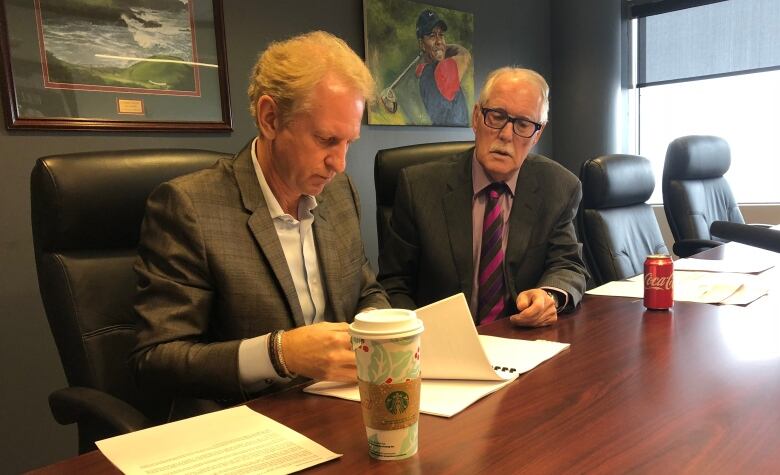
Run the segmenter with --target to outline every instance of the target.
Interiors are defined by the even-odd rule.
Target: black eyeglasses
[[[512,127],[513,133],[521,137],[526,138],[532,137],[535,133],[541,129],[542,124],[534,122],[524,118],[509,116],[505,111],[501,110],[487,108],[480,106],[485,125],[490,128],[499,130],[504,128],[508,122],[512,122]]]

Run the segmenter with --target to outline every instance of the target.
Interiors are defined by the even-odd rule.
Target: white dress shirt
[[[296,219],[283,211],[277,199],[268,185],[256,156],[257,138],[251,148],[255,171],[284,253],[289,268],[305,321],[307,325],[323,321],[326,299],[321,279],[314,238],[312,210],[317,206],[316,198],[309,195],[303,195],[299,202],[298,214],[300,219]],[[278,376],[272,365],[267,349],[269,333],[261,336],[243,340],[240,344],[238,365],[240,380],[245,390],[252,392],[260,390],[276,381],[287,381]]]

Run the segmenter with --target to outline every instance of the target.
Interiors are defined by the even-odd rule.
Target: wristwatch
[[[558,294],[556,292],[548,290],[544,290],[547,294],[554,302],[556,310],[557,312],[560,308],[560,298]]]

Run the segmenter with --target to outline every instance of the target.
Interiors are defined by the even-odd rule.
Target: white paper
[[[540,340],[532,341],[477,335],[464,294],[458,294],[417,310],[417,316],[423,320],[425,328],[421,345],[423,380],[421,386],[420,410],[424,413],[450,418],[481,398],[506,386],[520,375],[532,369],[570,346],[569,344]],[[303,390],[309,393],[359,401],[359,392],[356,384],[322,381],[309,386]]]
[[[512,382],[517,376],[511,379],[499,381],[440,380],[428,380],[424,379],[421,383],[420,408],[421,413],[444,417],[452,417],[483,397],[497,391]],[[313,394],[335,397],[352,401],[360,401],[357,384],[328,381],[321,381],[306,387],[304,391]]]
[[[714,260],[690,258],[685,258],[674,261],[674,271],[703,271],[733,273],[759,273],[774,267],[774,263],[770,261],[758,259],[732,259]]]
[[[454,379],[500,381],[512,378],[497,372],[492,368],[500,363],[490,361],[480,341],[464,294],[460,293],[416,310],[417,317],[423,321],[425,329],[422,334],[421,348],[424,379]]]
[[[281,475],[295,472],[342,456],[332,452],[302,435],[283,425],[244,406],[239,406],[95,442],[99,449],[117,468],[126,474],[219,473],[234,471],[238,473],[257,473]]]
[[[644,286],[642,281],[624,280],[619,281],[612,281],[595,288],[586,291],[586,294],[602,296],[632,297],[633,298],[643,298],[644,294]]]
[[[673,297],[675,301],[685,301],[703,303],[746,305],[766,294],[768,289],[759,276],[748,274],[732,273],[684,271],[674,270],[674,284]],[[642,298],[644,293],[644,275],[640,274],[623,281],[610,282],[594,289],[588,290],[586,294]]]
[[[529,371],[569,347],[571,344],[542,340],[522,340],[483,335],[479,335],[479,339],[490,361],[496,368],[501,367],[500,371],[506,371],[506,367],[512,368],[517,373],[522,374]]]
[[[721,302],[721,304],[736,305],[747,305],[769,293],[767,286],[757,281],[757,282],[742,286],[733,294]]]

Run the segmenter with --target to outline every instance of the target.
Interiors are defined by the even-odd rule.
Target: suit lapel
[[[335,314],[331,316],[334,321],[346,321],[344,316],[337,315],[343,307],[342,302],[341,286],[337,284],[341,281],[340,271],[343,269],[338,258],[341,254],[339,236],[333,222],[329,217],[327,206],[323,206],[325,192],[317,197],[318,206],[313,210],[314,222],[313,226],[318,259],[320,264],[320,271],[327,295],[332,304],[325,307],[332,309]],[[326,311],[326,321],[328,316]]]
[[[236,157],[234,165],[234,173],[245,208],[252,213],[248,221],[248,225],[262,252],[265,256],[277,280],[283,291],[296,326],[304,326],[305,324],[302,311],[289,268],[280,243],[274,224],[258,181],[252,160],[251,147],[255,141],[251,141]]]
[[[471,301],[471,295],[473,279],[473,261],[472,250],[473,246],[472,231],[472,208],[473,188],[471,174],[471,158],[475,149],[471,148],[462,154],[455,166],[447,183],[448,191],[443,195],[442,200],[449,242],[460,285],[464,292],[467,301]]]
[[[509,221],[509,230],[506,255],[507,263],[520,265],[528,248],[528,244],[532,234],[532,230],[536,222],[541,203],[541,198],[536,174],[532,170],[534,165],[532,156],[528,156],[519,173]],[[511,277],[507,282],[512,282]],[[509,265],[505,265],[506,270]]]

